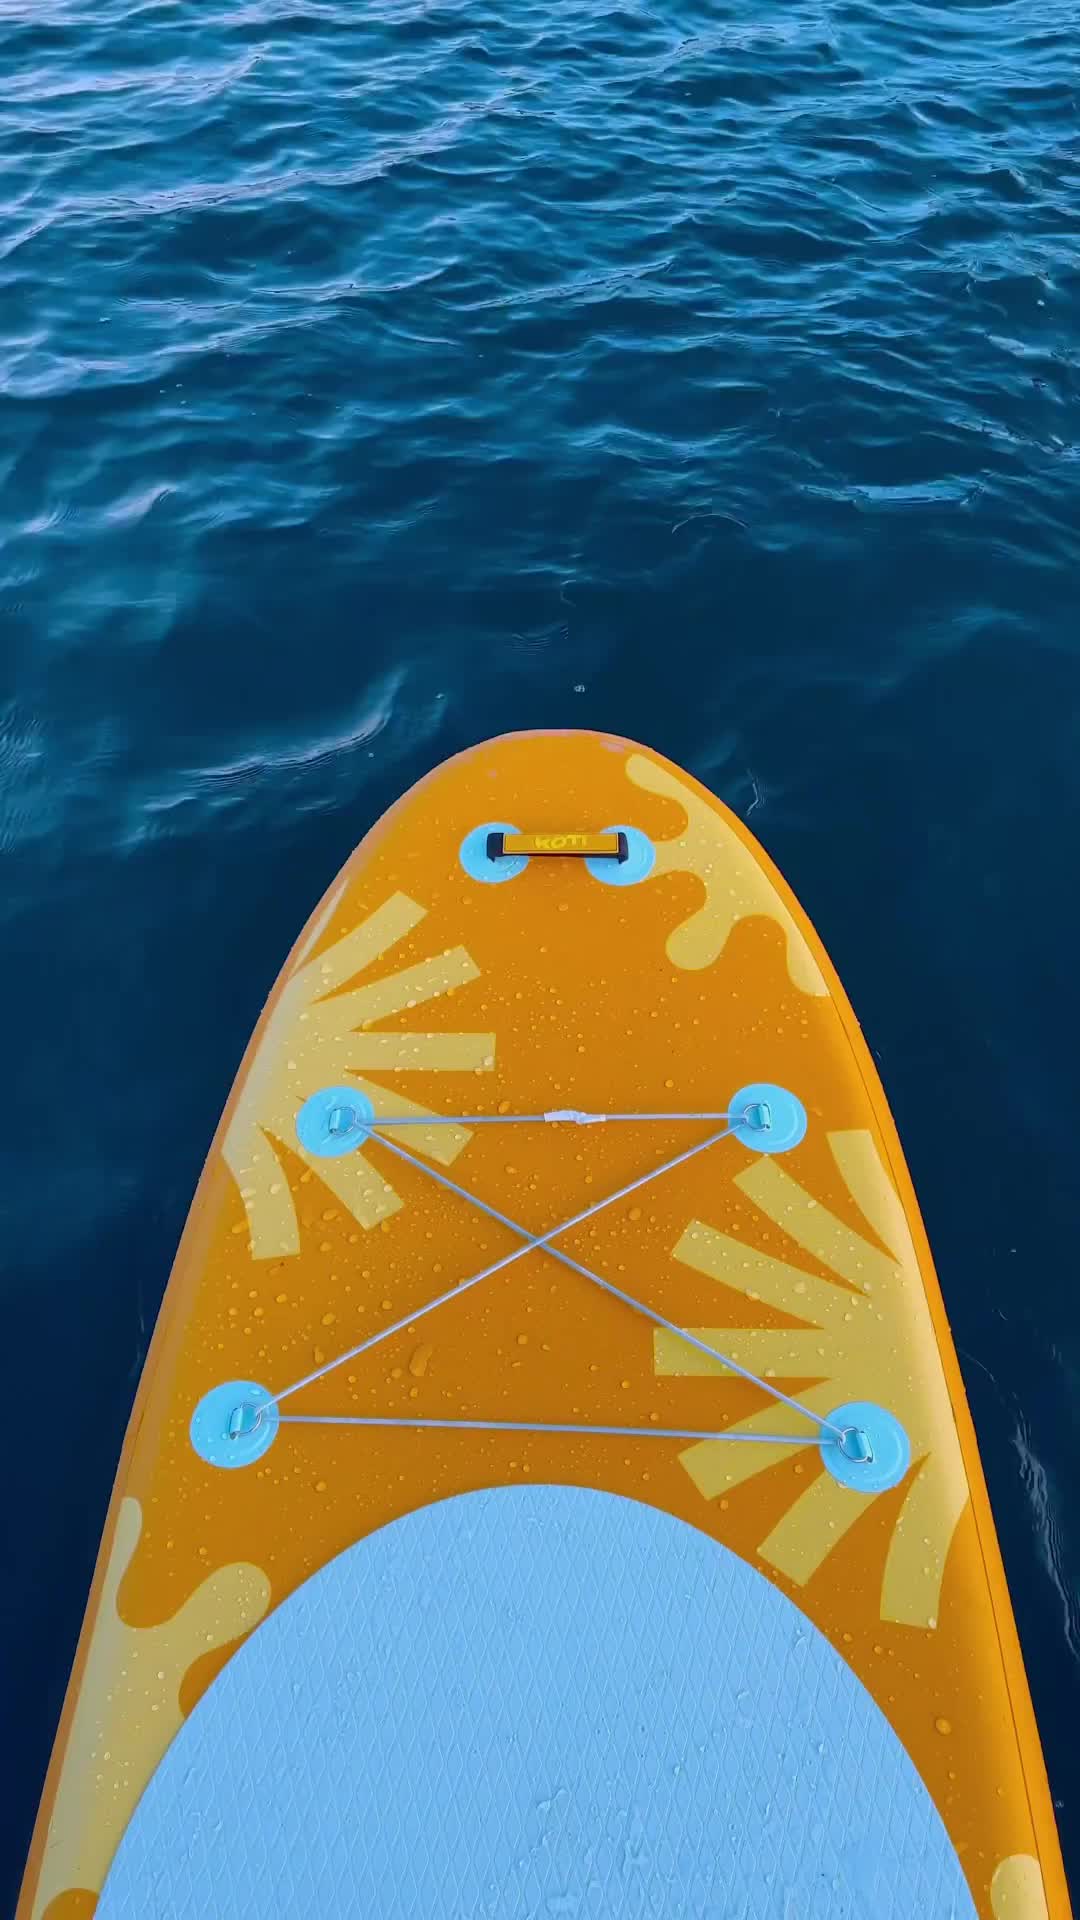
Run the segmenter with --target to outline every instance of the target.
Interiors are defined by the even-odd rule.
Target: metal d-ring
[[[854,1463],[868,1465],[873,1463],[875,1457],[871,1441],[864,1429],[854,1426],[847,1426],[842,1429],[838,1444],[845,1458]]]
[[[261,1409],[244,1401],[234,1409],[229,1418],[227,1431],[230,1441],[249,1437],[260,1428],[262,1417]]]

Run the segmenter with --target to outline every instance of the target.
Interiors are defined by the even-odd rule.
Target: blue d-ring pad
[[[640,829],[624,825],[615,825],[602,828],[603,833],[623,833],[627,842],[627,859],[621,862],[608,856],[586,858],[585,865],[592,876],[605,884],[621,887],[634,885],[648,877],[655,863],[656,851],[653,842]]]
[[[875,1403],[851,1402],[837,1407],[827,1417],[832,1428],[861,1430],[869,1441],[873,1458],[867,1461],[852,1459],[843,1451],[835,1434],[827,1430],[823,1431],[820,1444],[825,1467],[841,1485],[866,1494],[877,1494],[895,1486],[906,1476],[911,1460],[910,1444],[906,1431],[893,1414]]]
[[[374,1119],[374,1108],[366,1096],[355,1087],[337,1086],[320,1090],[307,1099],[297,1113],[295,1123],[296,1134],[301,1145],[309,1154],[319,1157],[340,1157],[356,1150],[369,1135],[368,1123]],[[331,1117],[343,1109],[352,1109],[356,1122],[345,1131],[331,1128]]]
[[[193,1448],[202,1459],[214,1467],[232,1469],[248,1466],[265,1454],[275,1439],[279,1424],[278,1406],[272,1403],[268,1389],[252,1381],[225,1382],[210,1390],[199,1402],[192,1415],[189,1432]],[[229,1434],[230,1421],[235,1411],[242,1406],[261,1410],[260,1422],[249,1432],[232,1439]]]
[[[734,1120],[732,1130],[734,1137],[744,1146],[753,1151],[769,1154],[783,1153],[799,1145],[806,1134],[807,1120],[806,1110],[798,1097],[785,1089],[770,1083],[753,1083],[738,1090],[729,1100],[729,1111],[733,1116],[743,1114],[748,1107],[763,1105],[769,1108],[771,1124],[768,1128],[752,1125],[742,1120]]]
[[[524,871],[528,864],[528,855],[508,855],[493,859],[489,858],[487,850],[488,835],[492,833],[517,834],[521,829],[507,822],[487,822],[473,829],[460,844],[459,857],[462,867],[472,879],[488,884],[498,884],[516,877]]]

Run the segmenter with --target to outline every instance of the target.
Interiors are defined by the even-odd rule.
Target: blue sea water
[[[806,903],[841,970],[881,1065],[928,1218],[988,1473],[1070,1868],[1080,1875],[1080,1529],[1075,1498],[1080,1327],[1077,1251],[1076,849],[1080,767],[1080,32],[1072,0],[777,0],[755,9],[726,0],[515,0],[0,0],[0,978],[6,1015],[2,1193],[6,1554],[2,1588],[8,1800],[0,1908],[17,1883],[131,1396],[205,1148],[262,998],[308,909],[360,834],[406,783],[459,746],[511,726],[599,725],[650,740],[747,815]]]

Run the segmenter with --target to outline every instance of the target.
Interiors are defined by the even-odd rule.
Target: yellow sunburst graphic
[[[407,1071],[462,1073],[490,1070],[494,1064],[495,1036],[484,1032],[458,1033],[372,1030],[378,1023],[451,992],[479,977],[477,967],[463,946],[454,948],[364,984],[349,985],[419,924],[427,910],[398,892],[348,934],[314,959],[302,960],[284,986],[252,1062],[225,1137],[223,1156],[244,1200],[256,1260],[296,1254],[301,1246],[294,1198],[275,1143],[286,1143],[365,1229],[373,1227],[401,1207],[400,1197],[359,1151],[337,1159],[309,1156],[296,1137],[295,1116],[307,1097],[346,1079],[370,1100],[375,1113],[415,1116],[417,1124],[393,1130],[401,1144],[445,1165],[452,1163],[470,1138],[467,1128],[447,1124],[425,1127],[433,1112],[398,1093],[393,1078]],[[334,900],[308,943],[312,946],[337,905]],[[377,1085],[363,1078],[369,1072],[381,1076]]]
[[[868,1400],[887,1408],[901,1421],[910,1440],[912,1464],[885,1565],[881,1593],[881,1618],[922,1628],[936,1626],[945,1559],[970,1493],[930,1313],[907,1220],[869,1131],[831,1132],[827,1142],[844,1182],[881,1246],[852,1230],[812,1196],[774,1159],[762,1156],[734,1180],[755,1208],[836,1277],[836,1283],[772,1257],[698,1221],[691,1222],[673,1251],[677,1260],[765,1305],[806,1322],[797,1329],[696,1327],[697,1336],[763,1378],[775,1378],[821,1416],[847,1401]],[[875,1497],[851,1490],[824,1471],[813,1479],[760,1546],[761,1557],[800,1585],[807,1582]],[[717,1498],[792,1454],[786,1445],[733,1446],[721,1440],[696,1443],[679,1457],[705,1498]],[[661,1330],[655,1339],[655,1370],[662,1375],[723,1374],[723,1366]],[[733,1432],[776,1432],[778,1407],[774,1403],[729,1429]]]

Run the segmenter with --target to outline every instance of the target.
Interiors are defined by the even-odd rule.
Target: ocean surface
[[[646,739],[693,770],[752,823],[822,930],[878,1056],[928,1219],[984,1455],[1070,1868],[1080,1877],[1080,1612],[1077,956],[1080,952],[1080,29],[1073,0],[610,4],[580,0],[0,0],[0,979],[3,985],[2,1248],[4,1499],[2,1713],[8,1752],[0,1911],[11,1910],[124,1426],[175,1246],[209,1139],[261,1001],[305,915],[361,833],[406,784],[461,745],[515,726],[596,725]]]

